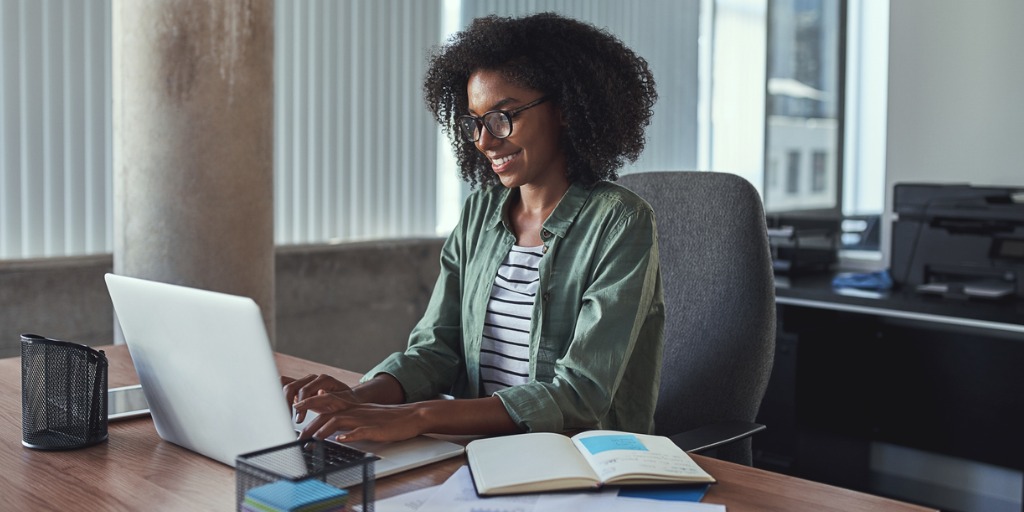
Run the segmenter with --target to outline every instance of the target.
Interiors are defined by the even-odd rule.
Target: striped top
[[[531,247],[513,246],[500,267],[492,288],[485,318],[480,357],[480,373],[484,396],[489,396],[501,389],[529,382],[529,334],[533,307],[539,284],[539,266],[543,253],[543,246]]]

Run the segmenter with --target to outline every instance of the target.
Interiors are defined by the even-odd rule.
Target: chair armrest
[[[745,438],[766,429],[765,425],[742,421],[727,421],[702,426],[688,431],[668,436],[675,444],[687,452],[698,453]]]

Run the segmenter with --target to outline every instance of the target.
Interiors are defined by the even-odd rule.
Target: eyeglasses
[[[473,142],[478,141],[484,127],[494,138],[503,139],[509,137],[512,132],[512,119],[521,112],[547,101],[549,97],[545,96],[512,110],[495,110],[487,112],[479,117],[468,115],[458,116],[456,120],[459,130],[466,141]]]

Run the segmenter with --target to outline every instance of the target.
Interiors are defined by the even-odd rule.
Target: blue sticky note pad
[[[651,499],[669,501],[677,501],[700,502],[703,498],[711,484],[697,484],[692,485],[653,486],[647,487],[624,487],[619,490],[618,496],[625,497]]]
[[[607,435],[584,438],[580,440],[581,444],[593,455],[610,450],[620,450],[647,451],[647,449],[637,437],[633,435],[620,435]]]
[[[245,505],[266,510],[274,510],[289,511],[317,505],[343,506],[348,493],[344,490],[339,489],[314,479],[310,479],[298,482],[283,480],[250,489],[245,496]]]

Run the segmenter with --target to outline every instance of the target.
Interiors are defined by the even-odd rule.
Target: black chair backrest
[[[670,435],[717,422],[735,420],[754,422],[771,373],[775,342],[775,300],[773,272],[762,203],[754,187],[740,176],[722,173],[681,171],[636,173],[622,176],[618,183],[636,192],[652,206],[656,217],[666,308],[665,344],[659,398],[655,414],[656,434]],[[750,438],[715,449],[718,458],[750,465],[752,456]]]

